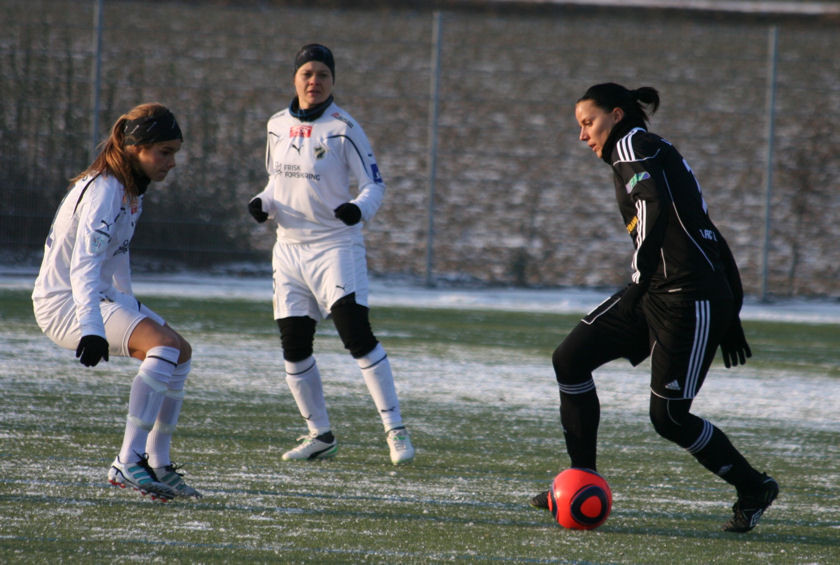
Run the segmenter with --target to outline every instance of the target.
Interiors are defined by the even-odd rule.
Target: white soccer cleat
[[[174,498],[179,494],[172,487],[157,481],[148,463],[147,457],[143,457],[140,461],[131,463],[123,463],[116,457],[108,473],[108,480],[110,484],[123,488],[129,486],[140,492],[144,496],[148,493],[154,501],[158,499],[165,502]]]
[[[329,458],[334,456],[338,451],[337,441],[331,432],[327,432],[319,435],[312,433],[299,437],[298,440],[300,442],[298,446],[286,452],[282,456],[282,460],[309,460]]]
[[[415,455],[415,450],[411,442],[408,432],[405,427],[399,427],[390,430],[387,434],[387,441],[390,451],[390,457],[393,464],[398,465],[412,461]]]
[[[190,497],[201,498],[202,494],[194,488],[190,486],[184,481],[182,473],[178,472],[178,467],[172,464],[162,467],[152,468],[155,477],[159,482],[164,484],[176,491],[178,496],[183,497]]]

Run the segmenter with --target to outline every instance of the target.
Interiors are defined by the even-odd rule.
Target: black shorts
[[[729,326],[734,315],[733,304],[730,299],[696,299],[658,294],[645,294],[639,302],[633,316],[622,316],[614,307],[623,294],[623,290],[605,300],[582,320],[557,349],[564,348],[564,355],[572,355],[573,363],[588,373],[611,360],[626,358],[635,366],[651,356],[651,391],[662,398],[693,399],[702,385],[723,334]]]

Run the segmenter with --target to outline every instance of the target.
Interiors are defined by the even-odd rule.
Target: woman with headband
[[[372,220],[382,201],[385,187],[368,140],[359,124],[333,101],[335,66],[332,51],[320,44],[303,45],[295,57],[292,77],[296,95],[289,105],[270,118],[267,125],[266,167],[269,178],[265,189],[249,201],[248,210],[258,223],[271,219],[277,223],[277,237],[273,252],[274,314],[280,333],[287,381],[298,408],[307,425],[309,433],[301,437],[299,445],[283,453],[283,460],[310,460],[334,456],[338,446],[328,416],[319,369],[313,356],[313,342],[317,322],[331,316],[342,342],[357,363],[384,426],[392,464],[411,462],[415,452],[403,422],[388,355],[373,334],[369,321],[366,256],[362,232],[363,223]],[[351,182],[356,185],[356,194],[351,193]]]
[[[112,355],[132,357],[142,361],[130,391],[128,413],[122,446],[108,473],[109,483],[122,487],[129,486],[156,500],[165,501],[184,496],[201,497],[198,491],[186,484],[170,458],[170,443],[182,405],[184,385],[190,369],[191,348],[189,343],[160,317],[133,296],[130,277],[129,245],[142,209],[143,196],[152,181],[162,181],[173,167],[183,139],[176,119],[166,107],[156,103],[138,105],[117,120],[92,165],[75,177],[58,209],[46,241],[43,260],[32,296],[36,321],[44,333],[57,345],[74,351],[82,364],[91,368]]]

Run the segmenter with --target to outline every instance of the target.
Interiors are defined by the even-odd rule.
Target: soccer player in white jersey
[[[156,500],[166,501],[178,496],[200,496],[199,492],[187,484],[170,459],[170,443],[182,406],[185,384],[190,368],[191,346],[158,315],[139,302],[132,293],[129,260],[129,245],[142,209],[143,196],[151,181],[162,181],[175,165],[175,155],[182,145],[182,133],[172,112],[158,103],[139,105],[117,119],[94,162],[74,179],[57,212],[46,241],[43,260],[32,296],[36,321],[44,333],[59,346],[75,351],[82,365],[95,366],[113,355],[134,357],[142,362],[130,390],[128,413],[122,446],[108,473],[109,483],[122,487],[129,486]]]
[[[333,101],[335,66],[332,52],[321,44],[308,44],[301,48],[294,59],[293,80],[296,95],[289,106],[270,117],[267,126],[266,167],[269,178],[264,190],[249,201],[249,212],[259,223],[271,219],[278,224],[272,260],[274,283],[273,313],[280,331],[287,383],[309,430],[296,447],[284,453],[283,460],[310,460],[334,456],[338,446],[328,415],[319,370],[312,353],[316,322],[331,316],[343,344],[356,361],[383,423],[392,462],[396,465],[412,461],[415,452],[402,419],[390,363],[384,349],[373,334],[369,321],[367,266],[361,223],[371,220],[381,204],[385,188],[370,145],[360,125]],[[351,193],[351,182],[357,186],[355,195]]]

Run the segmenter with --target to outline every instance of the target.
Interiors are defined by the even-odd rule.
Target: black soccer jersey
[[[649,292],[677,294],[685,298],[721,298],[733,296],[739,309],[742,296],[740,281],[731,251],[711,219],[699,185],[691,169],[677,149],[664,138],[637,127],[620,137],[609,150],[609,162],[614,172],[616,195],[621,214],[635,247],[631,265],[633,282],[647,287]]]

